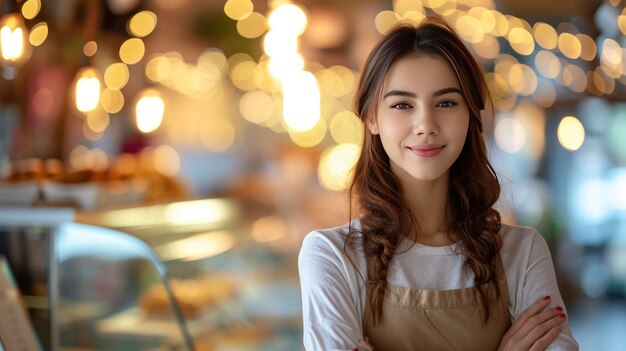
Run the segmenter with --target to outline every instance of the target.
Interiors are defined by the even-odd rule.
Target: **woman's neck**
[[[403,183],[404,198],[416,219],[419,226],[416,235],[416,240],[418,243],[430,246],[444,246],[452,243],[451,236],[446,229],[446,213],[448,190],[448,177],[447,174],[437,179],[430,181],[421,181],[413,179],[409,182]]]

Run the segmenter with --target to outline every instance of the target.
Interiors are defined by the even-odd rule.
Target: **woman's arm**
[[[307,350],[340,350],[353,351],[357,348],[362,351],[371,349],[363,338],[360,308],[360,294],[359,283],[355,269],[340,248],[328,238],[318,232],[313,232],[305,237],[298,259],[303,308],[304,345]]]
[[[554,267],[548,246],[544,239],[540,234],[533,230],[526,262],[516,262],[524,265],[525,269],[517,282],[517,289],[520,293],[515,296],[514,310],[512,312],[512,316],[514,323],[519,320],[528,323],[524,318],[525,311],[532,310],[534,304],[546,295],[551,297],[544,309],[550,311],[560,318],[560,313],[566,316],[564,323],[560,324],[559,332],[555,339],[547,346],[546,350],[578,350],[578,345],[574,339],[567,321],[567,310],[563,302],[557,283]],[[561,307],[561,311],[555,310],[557,307]]]
[[[561,330],[561,326],[565,321],[566,316],[562,313],[563,309],[559,306],[555,308],[548,308],[551,298],[550,296],[545,296],[530,307],[516,319],[501,341],[498,351],[511,351],[515,350],[522,351],[542,351],[557,338]]]

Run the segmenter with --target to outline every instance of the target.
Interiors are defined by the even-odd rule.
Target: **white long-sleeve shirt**
[[[343,244],[347,226],[311,232],[305,237],[299,256],[299,270],[303,305],[304,345],[307,350],[371,350],[364,339],[362,322],[365,305],[365,294],[364,279],[368,276],[365,256],[362,250],[355,250]],[[534,303],[547,295],[551,296],[550,307],[562,306],[567,314],[558,286],[550,253],[545,240],[534,228],[503,225],[500,233],[503,240],[502,256],[509,292],[509,309],[513,320]],[[392,260],[387,279],[389,284],[403,287],[428,290],[446,290],[473,287],[473,272],[463,266],[465,256],[455,252],[457,244],[441,247],[431,247],[415,243],[411,248],[396,254]],[[579,350],[566,320],[562,327],[560,334],[546,350]]]

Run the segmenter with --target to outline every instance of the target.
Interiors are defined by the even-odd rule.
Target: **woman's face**
[[[407,56],[395,62],[390,68],[385,79],[382,92],[382,98],[379,102],[375,121],[369,125],[370,131],[380,136],[385,151],[389,157],[392,172],[404,182],[413,179],[423,181],[434,181],[448,176],[449,169],[461,152],[464,145],[469,123],[469,109],[460,89],[460,85],[452,68],[446,61],[438,57],[424,54]]]

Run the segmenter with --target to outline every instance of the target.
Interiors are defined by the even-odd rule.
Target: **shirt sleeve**
[[[546,295],[551,295],[551,300],[550,307],[562,306],[567,316],[567,310],[563,302],[558,286],[552,259],[548,246],[544,238],[540,234],[533,230],[532,234],[533,236],[524,277],[518,284],[523,284],[522,288],[522,301],[518,301],[516,309],[512,313],[513,320],[517,319],[519,315],[537,301]],[[546,350],[554,351],[559,350],[578,350],[578,345],[573,336],[567,320],[562,325],[560,334],[548,347]]]
[[[306,350],[334,350],[339,351],[372,350],[364,340],[359,309],[359,292],[358,283],[354,268],[341,249],[331,243],[328,239],[318,232],[313,232],[306,236],[300,251],[298,261],[303,307],[303,324],[304,336],[303,341]]]

